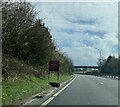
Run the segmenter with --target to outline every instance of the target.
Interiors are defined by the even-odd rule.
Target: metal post
[[[48,71],[48,81],[50,77],[50,71]]]
[[[59,80],[59,70],[57,73],[57,80]]]
[[[101,50],[100,52],[100,74],[101,72],[101,59],[102,61]]]

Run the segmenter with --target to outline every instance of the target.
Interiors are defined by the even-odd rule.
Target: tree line
[[[100,66],[100,72],[102,76],[102,74],[105,75],[103,74],[110,75],[117,75],[117,77],[120,72],[119,68],[120,64],[120,56],[119,58],[115,58],[114,54],[113,56],[111,55],[109,55],[107,59],[99,59],[98,65]]]
[[[35,5],[32,4],[28,2],[2,2],[2,47],[2,52],[3,54],[2,59],[3,63],[2,70],[3,78],[5,74],[11,70],[9,66],[11,65],[7,63],[7,62],[14,58],[25,62],[26,64],[34,66],[38,65],[39,66],[48,66],[48,61],[53,59],[55,60],[59,60],[60,62],[60,69],[62,73],[71,73],[72,71],[72,62],[70,58],[69,58],[57,49],[57,48],[51,34],[50,33],[49,29],[45,24],[42,19],[40,19],[36,18],[37,12],[35,9]],[[44,71],[38,71],[41,72],[46,72]]]

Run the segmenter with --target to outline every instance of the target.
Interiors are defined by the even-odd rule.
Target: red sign
[[[49,71],[59,71],[59,61],[49,61]]]

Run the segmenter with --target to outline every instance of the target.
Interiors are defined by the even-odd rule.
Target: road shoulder
[[[30,98],[25,102],[23,102],[21,107],[24,107],[30,105],[41,105],[42,104],[51,97],[62,89],[68,84],[75,78],[75,74],[72,78],[66,81],[61,83],[59,88],[53,88],[53,87],[50,89],[46,90],[41,93],[39,93],[35,95]],[[38,96],[39,96],[39,97],[38,98]],[[36,98],[35,99],[35,97],[36,97]]]

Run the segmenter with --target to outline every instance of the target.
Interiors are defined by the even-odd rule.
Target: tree
[[[42,23],[42,20],[36,20],[35,23],[32,28],[29,29],[29,33],[28,34],[29,38],[27,38],[25,47],[22,53],[23,53],[23,56],[27,56],[27,57],[23,59],[26,59],[32,63],[35,63],[40,65],[45,64],[46,64],[52,52],[55,48],[54,44],[52,40],[52,37],[49,31],[48,32],[48,28],[44,26],[44,23]]]
[[[113,56],[109,55],[106,61],[105,59],[101,64],[101,73],[104,74],[112,74],[117,75],[118,73],[118,59]]]
[[[12,57],[20,57],[21,52],[20,54],[22,48],[23,48],[25,43],[25,39],[27,38],[25,34],[26,30],[30,28],[33,24],[34,23],[35,13],[33,8],[34,8],[30,3],[26,2],[13,2],[15,3],[7,2],[3,2],[2,5],[3,9],[2,7],[2,18],[3,22],[2,27],[2,38],[3,46],[2,44],[3,48],[3,54],[6,54]]]
[[[61,68],[63,73],[71,73],[72,69],[72,62],[69,58],[59,51],[57,49],[53,40],[52,41],[52,36],[49,31],[48,27],[45,26],[45,23],[43,23],[42,19],[37,19],[36,16],[36,12],[34,9],[34,5],[31,4],[27,2],[3,2],[2,5],[2,18],[3,22],[2,31],[2,39],[3,45],[2,43],[3,55],[3,69],[2,71],[4,75],[6,71],[9,72],[14,67],[11,67],[11,63],[10,63],[13,58],[21,60],[30,65],[35,66],[47,66],[49,60],[56,58],[56,59],[61,61]],[[40,71],[38,72],[42,72],[44,71]]]
[[[120,55],[118,58],[118,74],[120,77]]]

